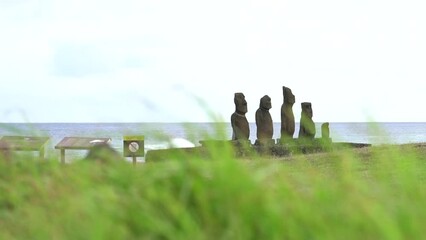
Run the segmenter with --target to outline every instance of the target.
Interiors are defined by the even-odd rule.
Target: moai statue
[[[260,143],[267,142],[271,140],[272,140],[273,132],[273,123],[269,109],[271,109],[271,98],[267,95],[266,95],[260,99],[260,104],[259,108],[256,112],[255,117],[257,129],[257,138]]]
[[[303,138],[314,139],[316,131],[315,126],[315,124],[312,119],[313,115],[312,106],[310,102],[305,102],[301,103],[302,110],[301,115],[299,134],[299,138]]]
[[[321,141],[324,143],[331,143],[332,141],[332,139],[330,137],[330,123],[326,122],[322,124],[321,125]]]
[[[245,97],[243,93],[235,93],[234,97],[234,101],[236,108],[235,112],[231,115],[231,123],[233,131],[232,140],[248,140],[250,135],[249,124],[247,120],[245,115],[247,112],[247,103],[245,99]]]
[[[295,102],[295,96],[292,92],[290,88],[283,86],[283,89],[284,101],[281,107],[281,139],[292,139],[295,131],[295,121],[294,117],[293,110],[292,108]]]
[[[322,139],[328,140],[329,138],[330,140],[330,137],[329,124],[328,122],[324,123],[321,125],[321,129]]]

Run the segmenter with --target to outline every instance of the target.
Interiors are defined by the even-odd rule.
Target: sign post
[[[123,136],[123,153],[124,157],[132,157],[133,165],[134,163],[135,166],[137,157],[143,157],[144,155],[144,136]]]

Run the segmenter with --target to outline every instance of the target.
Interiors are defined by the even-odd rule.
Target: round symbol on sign
[[[138,151],[139,149],[139,144],[136,142],[132,142],[129,144],[129,148],[130,152],[133,152],[134,153]]]

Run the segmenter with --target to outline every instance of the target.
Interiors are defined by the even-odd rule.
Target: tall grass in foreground
[[[186,158],[176,161],[142,164],[135,166],[125,162],[114,161],[102,163],[93,161],[81,161],[62,166],[56,161],[40,161],[29,159],[15,159],[11,162],[0,161],[0,239],[212,239],[421,239],[426,237],[423,226],[426,221],[426,195],[425,180],[426,174],[425,151],[409,147],[376,147],[369,150],[351,150],[278,159],[254,156],[246,159],[233,159],[229,153],[216,149],[215,158],[210,160]]]

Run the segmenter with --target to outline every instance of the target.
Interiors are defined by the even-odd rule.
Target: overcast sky
[[[213,1],[191,0],[0,0],[0,122],[183,122],[212,121],[212,115],[220,120],[228,121],[235,108],[233,101],[234,92],[244,92],[248,105],[247,120],[253,121],[261,97],[268,94],[272,99],[271,115],[274,121],[279,122],[281,105],[283,101],[282,86],[290,87],[296,96],[296,103],[293,108],[297,122],[300,117],[300,102],[312,102],[314,121],[426,121],[425,99],[426,85],[426,2],[422,0],[308,0],[289,1],[269,0],[217,0]]]

